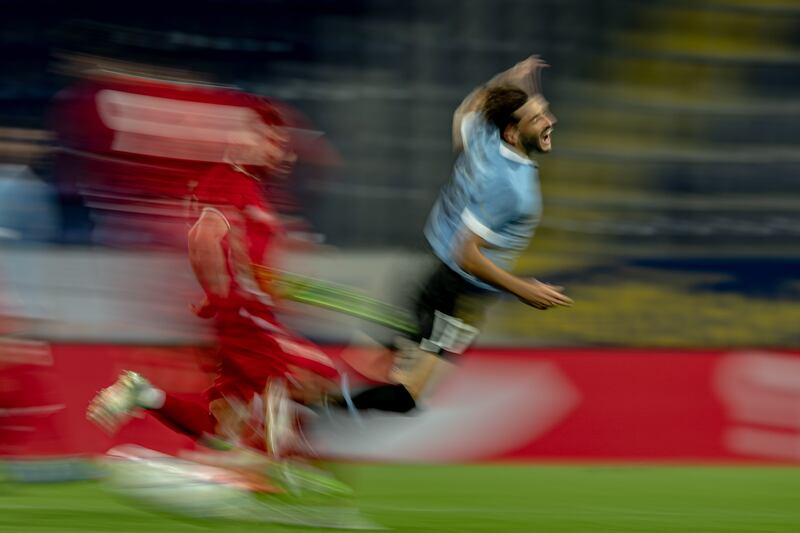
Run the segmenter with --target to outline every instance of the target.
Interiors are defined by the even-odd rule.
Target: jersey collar
[[[532,160],[521,155],[516,152],[509,147],[506,142],[501,140],[500,147],[500,154],[504,157],[512,161],[522,164],[534,166],[535,164]]]

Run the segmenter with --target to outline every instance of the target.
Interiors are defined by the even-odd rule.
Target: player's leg
[[[262,398],[264,411],[264,438],[266,451],[271,457],[279,458],[287,453],[294,443],[295,437],[295,422],[285,380],[273,377],[267,380]]]
[[[389,378],[393,383],[372,387],[355,394],[352,399],[353,406],[360,410],[368,410],[372,409],[392,412],[407,413],[415,408],[419,390],[424,384],[424,376],[420,375],[419,383],[412,384],[409,380],[401,379],[400,373],[415,367],[420,360],[425,359],[426,366],[435,367],[439,364],[427,354],[421,351],[419,343],[432,332],[437,307],[444,312],[452,311],[454,305],[449,299],[447,278],[441,264],[437,263],[433,271],[429,273],[417,291],[412,304],[417,321],[419,334],[411,339],[398,339],[394,348],[394,367],[389,373]]]
[[[216,433],[217,419],[209,410],[208,405],[188,400],[169,393],[164,393],[164,402],[159,408],[151,407],[147,409],[153,416],[164,424],[176,431],[186,435],[195,440],[202,440]]]
[[[125,370],[121,373],[112,385],[99,391],[91,401],[86,412],[87,419],[93,422],[109,433],[113,433],[128,420],[134,411],[147,405],[160,406],[164,401],[163,391],[160,395],[145,377],[135,372]]]
[[[235,339],[226,336],[220,352],[223,356],[219,376],[210,392],[210,397],[226,399],[232,407],[231,420],[239,424],[237,432],[248,468],[266,475],[267,479],[293,494],[312,492],[329,496],[349,495],[350,489],[326,471],[315,468],[305,459],[309,450],[305,447],[298,416],[297,403],[315,402],[328,391],[338,373],[331,360],[312,344],[299,337],[292,336],[282,328],[279,334],[268,328],[251,326]],[[221,431],[226,416],[215,411]]]
[[[132,413],[138,409],[144,409],[150,412],[158,419],[173,429],[196,439],[200,438],[204,435],[214,433],[215,421],[205,406],[172,395],[154,386],[144,377],[136,372],[123,371],[114,384],[100,391],[89,404],[86,415],[88,419],[110,433],[114,432],[131,417]]]
[[[418,400],[440,380],[451,371],[454,365],[448,358],[448,354],[461,354],[470,344],[479,331],[472,325],[480,322],[486,307],[485,294],[475,292],[462,277],[441,263],[421,287],[414,305],[420,333],[414,340],[398,339],[395,351],[395,364],[390,375],[394,383],[369,389],[360,393],[353,398],[354,405],[360,409],[373,409],[397,412],[408,412],[414,408]]]

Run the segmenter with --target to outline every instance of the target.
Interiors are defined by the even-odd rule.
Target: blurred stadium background
[[[63,145],[53,130],[54,98],[71,85],[68,58],[98,56],[186,71],[205,80],[278,99],[302,113],[335,152],[325,165],[300,166],[289,188],[325,246],[289,260],[300,272],[362,288],[380,298],[393,299],[425,258],[421,229],[439,188],[449,176],[451,114],[465,94],[493,74],[535,52],[553,65],[544,74],[544,90],[558,119],[553,153],[539,159],[545,206],[543,222],[517,270],[566,287],[575,307],[538,314],[509,299],[493,308],[475,359],[487,363],[499,349],[509,370],[526,357],[542,364],[531,375],[560,375],[537,383],[551,392],[558,406],[526,414],[551,421],[515,444],[483,455],[529,460],[555,459],[800,461],[800,178],[800,32],[800,3],[792,0],[410,0],[402,3],[379,0],[228,0],[189,4],[146,1],[109,6],[106,2],[5,2],[0,23],[0,301],[6,361],[39,357],[40,372],[6,373],[0,392],[7,398],[30,382],[48,392],[67,414],[37,433],[35,449],[52,454],[59,435],[70,434],[69,452],[98,451],[111,442],[83,429],[81,399],[124,365],[155,366],[169,350],[173,362],[161,371],[164,382],[191,389],[189,354],[209,336],[185,310],[195,286],[181,251],[139,228],[139,233],[113,232],[113,209],[55,162]],[[764,476],[763,487],[783,493],[780,509],[756,503],[752,517],[687,514],[704,531],[734,531],[735,523],[766,531],[792,531],[798,522],[797,478]],[[323,313],[287,317],[308,336],[333,347],[349,342],[358,324]],[[692,526],[658,519],[658,512],[680,512],[666,504],[652,506],[641,530],[633,512],[610,530],[671,531]],[[592,515],[591,499],[556,491],[607,526],[620,499]],[[755,493],[721,491],[709,507],[721,509],[726,495],[755,503]],[[509,530],[556,516],[507,517]],[[444,531],[456,522],[417,521],[424,530]],[[681,499],[685,486],[673,480],[675,492],[664,495]],[[142,421],[121,439],[152,427]],[[154,440],[174,447],[178,443],[160,435]],[[709,497],[725,480],[701,493]]]
[[[301,202],[316,231],[342,251],[375,255],[388,251],[407,253],[422,246],[420,231],[436,192],[450,172],[449,130],[451,113],[468,89],[534,50],[554,65],[545,74],[546,92],[559,119],[557,151],[541,160],[547,214],[521,270],[559,281],[581,303],[568,314],[531,315],[515,304],[502,305],[488,327],[485,343],[635,346],[792,346],[798,344],[797,265],[798,248],[797,123],[797,7],[794,2],[721,1],[628,3],[619,1],[389,2],[385,1],[212,2],[190,7],[149,4],[115,8],[91,3],[63,6],[12,3],[0,32],[3,48],[0,150],[4,181],[21,178],[30,194],[37,194],[33,177],[52,187],[54,180],[46,155],[52,145],[47,116],[53,96],[68,83],[58,75],[58,53],[68,50],[128,59],[166,57],[170,64],[209,73],[217,81],[281,99],[305,113],[341,154],[342,165],[302,181]],[[61,215],[44,218],[5,194],[1,220],[10,245],[35,241],[67,247],[95,244],[81,228],[87,214],[61,205]]]

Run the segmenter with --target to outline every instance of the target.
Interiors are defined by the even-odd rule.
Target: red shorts
[[[293,390],[326,388],[337,380],[339,374],[331,359],[311,343],[288,332],[279,324],[270,311],[266,310],[256,312],[240,307],[239,309],[220,313],[217,319],[219,346],[217,376],[206,394],[209,401],[224,397],[236,397],[248,403],[254,394],[262,394],[270,378],[285,378]]]

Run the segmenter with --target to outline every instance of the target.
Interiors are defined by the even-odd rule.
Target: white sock
[[[138,393],[137,402],[141,407],[148,409],[158,409],[164,406],[165,398],[165,392],[157,388],[151,386],[145,388]]]

